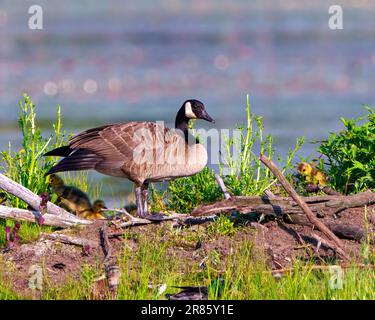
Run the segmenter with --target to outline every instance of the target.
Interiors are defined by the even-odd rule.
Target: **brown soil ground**
[[[198,264],[210,251],[215,250],[223,256],[227,256],[233,245],[239,244],[246,239],[250,239],[260,251],[265,253],[266,262],[271,269],[279,269],[289,267],[295,257],[307,257],[306,244],[311,247],[311,253],[316,249],[317,241],[312,237],[313,233],[325,238],[319,231],[306,226],[269,221],[261,225],[256,223],[246,225],[235,232],[234,236],[217,236],[204,241],[200,244],[192,243],[178,243],[174,246],[168,246],[168,254],[175,258],[182,258],[188,261],[187,268],[189,268],[189,264]],[[42,265],[51,285],[61,285],[68,279],[78,277],[84,265],[102,265],[104,257],[100,244],[95,248],[91,248],[90,252],[85,252],[82,247],[71,245],[49,240],[39,240],[38,242],[19,245],[0,255],[1,261],[7,265],[6,272],[13,280],[13,289],[20,294],[29,297],[31,296],[31,291],[28,287],[29,269],[31,265]],[[129,231],[127,239],[113,238],[110,242],[114,254],[120,253],[123,245],[130,246],[133,250],[137,250],[137,236],[141,234],[153,237],[163,226],[173,222],[162,222],[164,223],[132,227]],[[335,218],[332,212],[325,212],[325,216],[321,221],[340,223],[356,226],[364,227],[364,208],[352,208],[341,212],[339,216]],[[103,225],[103,221],[96,221],[95,223],[81,230],[64,230],[59,232],[99,242],[99,234],[98,229]],[[345,250],[352,260],[356,260],[361,254],[361,242],[352,240],[343,239]],[[313,254],[319,264],[322,260],[332,259],[335,253],[323,244],[320,248],[318,253]],[[367,208],[368,217],[375,218],[375,205]],[[195,225],[186,230],[201,228],[205,229],[208,223],[201,225]],[[113,227],[108,227],[108,232],[119,232]],[[374,233],[374,222],[368,224]],[[163,241],[169,241],[168,236]]]

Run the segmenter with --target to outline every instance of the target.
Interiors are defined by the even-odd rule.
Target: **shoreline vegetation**
[[[298,157],[298,151],[305,141],[298,137],[295,147],[284,157],[276,156],[271,135],[265,136],[262,118],[251,114],[248,96],[246,103],[246,124],[237,126],[242,138],[239,146],[234,139],[227,139],[224,144],[227,154],[217,174],[208,167],[196,175],[171,181],[165,189],[153,185],[150,194],[151,212],[167,213],[167,218],[162,221],[141,221],[121,209],[108,211],[108,221],[92,221],[85,226],[47,225],[54,219],[53,204],[26,201],[10,192],[2,192],[0,198],[3,211],[10,212],[14,207],[13,218],[0,218],[0,299],[164,299],[182,291],[176,287],[189,286],[206,288],[195,298],[222,299],[374,299],[375,259],[374,241],[375,217],[375,143],[375,112],[368,106],[364,106],[368,116],[358,119],[341,119],[345,129],[338,133],[327,133],[327,141],[317,142],[317,153],[306,159]],[[38,126],[36,109],[29,96],[25,95],[19,105],[20,110],[18,124],[23,136],[22,149],[14,151],[10,142],[8,150],[1,151],[0,172],[10,180],[35,194],[36,199],[47,192],[52,203],[57,203],[57,196],[50,190],[45,174],[59,159],[41,157],[46,151],[65,145],[71,135],[65,132],[61,120],[61,110],[58,105],[56,122],[52,124],[53,134],[46,139]],[[312,181],[296,171],[297,162],[308,163],[327,178],[327,187],[337,195],[324,195],[324,189],[318,184],[313,195],[310,191]],[[87,173],[63,174],[65,182],[77,187],[97,199],[105,185],[92,185]],[[66,220],[77,218],[62,210],[59,214]],[[230,151],[237,149],[240,158],[233,158]],[[225,164],[230,174],[223,175],[222,169]],[[33,270],[40,270],[41,278],[35,277]],[[27,219],[16,218],[21,211]]]

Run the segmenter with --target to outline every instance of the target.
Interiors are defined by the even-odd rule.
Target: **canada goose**
[[[138,216],[144,217],[148,215],[147,197],[148,193],[148,183],[153,182],[164,181],[195,174],[201,171],[207,164],[207,152],[203,145],[199,144],[197,140],[191,141],[191,136],[188,132],[189,119],[201,119],[211,122],[215,122],[207,113],[203,103],[195,99],[185,100],[176,117],[175,124],[176,131],[157,123],[147,122],[132,122],[108,125],[87,130],[72,138],[68,146],[60,147],[45,154],[45,156],[59,156],[66,157],[50,170],[46,175],[64,171],[83,170],[93,169],[103,174],[111,176],[126,178],[135,183],[135,192]]]
[[[313,163],[310,164],[305,162],[302,162],[298,164],[297,169],[298,172],[305,177],[307,183],[308,182],[323,187],[327,186],[327,178],[325,174],[321,171],[317,169]]]
[[[105,205],[104,201],[100,200],[96,200],[93,204],[92,208],[89,208],[83,211],[79,212],[78,216],[82,218],[91,220],[94,219],[105,219],[105,218],[102,214],[102,209],[107,209],[106,205]]]
[[[74,214],[79,215],[80,213],[91,209],[91,203],[89,198],[85,192],[76,187],[70,186],[66,186],[62,178],[55,174],[51,174],[48,179],[48,181],[53,191],[58,197],[58,202],[57,204],[61,207]]]

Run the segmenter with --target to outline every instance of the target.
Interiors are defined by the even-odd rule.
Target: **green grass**
[[[207,233],[213,235],[224,235],[222,236],[228,235],[232,235],[235,233],[236,229],[234,222],[228,217],[224,215],[220,215],[211,223],[207,226]]]
[[[276,278],[269,272],[262,259],[262,254],[254,249],[252,241],[246,240],[236,244],[227,256],[223,256],[214,250],[209,253],[205,269],[200,269],[197,262],[193,264],[186,257],[172,258],[168,251],[170,247],[168,243],[163,242],[160,233],[152,241],[146,236],[139,236],[139,247],[137,251],[129,250],[126,246],[119,259],[122,275],[118,293],[118,299],[165,299],[164,293],[175,293],[179,291],[172,286],[208,286],[210,299],[290,299],[294,300],[315,299],[323,300],[330,299],[375,299],[375,269],[360,269],[354,266],[344,270],[342,281],[342,287],[331,287],[332,273],[328,270],[314,270],[311,263],[304,264],[296,259],[294,266],[294,271],[280,278]],[[56,287],[46,281],[46,286],[42,294],[42,299],[91,299],[94,280],[103,274],[103,270],[96,266],[84,266],[79,279],[71,279],[65,285]],[[9,299],[18,297],[3,283],[0,287],[0,298]],[[158,291],[161,284],[167,284],[167,289],[161,296]]]
[[[38,240],[39,237],[41,232],[52,232],[54,228],[47,226],[41,226],[37,224],[33,224],[24,222],[20,224],[20,228],[18,232],[18,236],[20,237],[20,244]],[[0,225],[1,228],[0,233],[0,248],[6,245],[5,236],[5,226],[9,226],[13,229],[15,222],[11,220],[2,221]]]
[[[327,165],[323,167],[323,161],[320,162],[322,170],[325,170],[330,179],[329,182],[333,188],[345,194],[356,193],[369,189],[375,189],[375,113],[370,107],[366,106],[368,113],[367,117],[356,119],[350,119],[340,118],[346,129],[338,133],[330,133],[327,140],[320,145],[317,151],[324,156],[324,161],[327,161]],[[365,120],[362,124],[358,122]]]
[[[22,134],[22,148],[14,152],[10,143],[8,150],[4,150],[0,154],[2,158],[0,168],[4,175],[26,187],[35,193],[40,194],[48,190],[47,180],[45,176],[46,172],[57,162],[57,159],[45,158],[42,155],[50,149],[62,146],[65,142],[65,134],[62,129],[60,106],[57,107],[57,117],[56,121],[52,126],[54,133],[47,138],[43,137],[40,129],[38,126],[36,116],[36,107],[31,101],[29,96],[25,95],[23,100],[19,104],[19,109],[18,124]],[[19,208],[27,208],[27,204],[23,203],[20,199],[11,195],[7,195],[11,206]]]
[[[14,151],[10,142],[8,149],[0,152],[1,159],[0,166],[0,170],[4,175],[26,187],[38,195],[50,190],[45,175],[50,168],[57,163],[57,158],[48,157],[48,158],[43,157],[43,154],[50,150],[61,146],[66,143],[68,135],[63,131],[60,106],[57,105],[56,120],[52,125],[53,133],[48,137],[43,136],[38,124],[36,107],[32,102],[29,96],[25,94],[22,101],[19,102],[19,113],[17,121],[20,130],[22,134],[22,146],[20,150]],[[38,238],[41,231],[48,232],[52,230],[51,228],[28,223],[21,223],[19,234],[22,242],[34,241]],[[73,175],[66,175],[67,183],[72,183],[85,190],[88,190],[88,183],[87,174],[83,173]],[[5,204],[17,208],[27,208],[27,204],[22,201],[13,195],[5,194],[7,200]],[[14,221],[0,220],[0,246],[5,245],[5,225],[13,227]],[[89,191],[97,195],[99,194],[98,187],[94,187]]]

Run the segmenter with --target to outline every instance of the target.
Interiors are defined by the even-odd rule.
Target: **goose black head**
[[[215,122],[210,116],[205,109],[204,105],[201,101],[193,99],[190,99],[185,101],[183,105],[184,111],[186,118],[191,119],[202,119],[210,122],[215,123]]]

